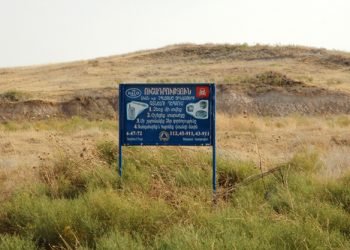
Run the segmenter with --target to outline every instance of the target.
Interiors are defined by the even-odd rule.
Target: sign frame
[[[213,193],[216,194],[216,84],[214,83],[119,83],[119,105],[118,109],[119,127],[119,144],[118,148],[119,152],[118,163],[118,171],[120,178],[123,172],[122,163],[122,147],[125,146],[212,146],[212,183]],[[210,130],[209,135],[210,138],[208,143],[201,143],[197,142],[189,143],[174,142],[170,143],[163,142],[157,143],[128,143],[126,140],[126,124],[127,120],[126,103],[126,99],[130,99],[130,95],[136,98],[140,97],[142,93],[139,88],[152,87],[166,88],[181,87],[188,87],[192,88],[198,86],[204,87],[208,85],[210,93],[208,97],[209,107],[208,117],[210,126]],[[125,92],[130,91],[127,93]],[[128,97],[124,96],[127,95]]]

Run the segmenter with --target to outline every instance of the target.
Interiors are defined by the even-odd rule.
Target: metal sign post
[[[204,84],[119,84],[119,175],[122,176],[122,146],[140,146],[144,145],[157,146],[212,146],[213,166],[212,182],[214,195],[216,191],[216,133],[215,114],[216,110],[215,97],[215,84],[202,83]]]
[[[214,198],[215,201],[216,199],[215,195],[216,193],[216,89],[214,84],[212,97],[213,115],[212,113],[213,119],[212,117],[213,122],[212,137],[213,135],[212,144],[212,183]]]
[[[118,108],[119,116],[119,142],[118,146],[119,152],[118,167],[118,171],[120,178],[122,175],[122,145],[121,141],[123,128],[123,124],[121,112],[123,112],[121,106],[122,108],[123,100],[122,88],[120,84],[119,89],[119,104]]]

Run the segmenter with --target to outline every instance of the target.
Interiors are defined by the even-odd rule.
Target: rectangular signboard
[[[214,144],[215,136],[215,84],[120,84],[119,93],[120,144],[124,146],[141,145],[162,145],[209,146]]]

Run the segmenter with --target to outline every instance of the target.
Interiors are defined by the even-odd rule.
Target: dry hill
[[[0,69],[0,120],[28,118],[35,119],[56,116],[70,116],[79,115],[92,118],[113,117],[117,101],[117,87],[119,82],[218,82],[218,109],[233,114],[248,113],[262,115],[286,115],[292,113],[300,113],[312,115],[350,113],[350,53],[303,47],[291,46],[282,47],[234,45],[200,45],[186,44],[165,47],[165,48],[77,62],[29,67]]]

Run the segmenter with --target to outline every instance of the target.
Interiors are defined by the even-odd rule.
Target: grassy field
[[[348,97],[350,82],[350,53],[295,46],[275,47],[260,45],[250,47],[246,45],[184,44],[154,50],[77,62],[29,67],[0,69],[0,249],[255,249],[350,249],[350,121]],[[220,91],[217,124],[218,191],[214,198],[211,189],[211,148],[191,147],[129,147],[124,149],[124,174],[122,179],[117,174],[118,122],[115,118],[116,85],[121,82],[216,82]],[[224,104],[234,99],[233,105],[243,105],[241,112],[230,112]],[[245,107],[254,101],[259,111],[270,108],[273,112],[247,112]],[[90,108],[91,113],[79,111]],[[317,112],[322,105],[324,112]]]
[[[285,117],[234,116],[218,113],[217,118],[217,127],[218,153],[223,156],[228,156],[234,159],[250,160],[257,164],[262,161],[265,170],[276,164],[288,161],[295,153],[306,148],[316,148],[321,154],[323,158],[335,173],[340,168],[345,168],[348,161],[348,157],[350,141],[350,115],[344,115],[315,117],[303,116],[297,114]],[[39,167],[42,158],[54,159],[54,153],[61,148],[65,148],[78,155],[82,152],[83,148],[90,147],[98,141],[102,141],[109,138],[117,143],[117,121],[105,119],[93,121],[78,117],[74,117],[70,119],[57,119],[53,118],[39,121],[11,121],[0,124],[0,152],[2,156],[0,160],[0,167],[19,167],[26,165],[33,167]]]
[[[124,175],[122,179],[117,176],[117,122],[113,120],[91,121],[76,117],[68,120],[49,120],[0,124],[2,159],[0,163],[0,249],[181,249],[350,249],[350,158],[349,116],[307,117],[298,115],[286,117],[230,117],[219,113],[218,120],[218,183],[217,204],[213,203],[211,189],[211,156],[209,148],[177,147],[156,148],[152,147],[139,147],[125,148]],[[281,169],[247,185],[246,179],[276,167]]]

